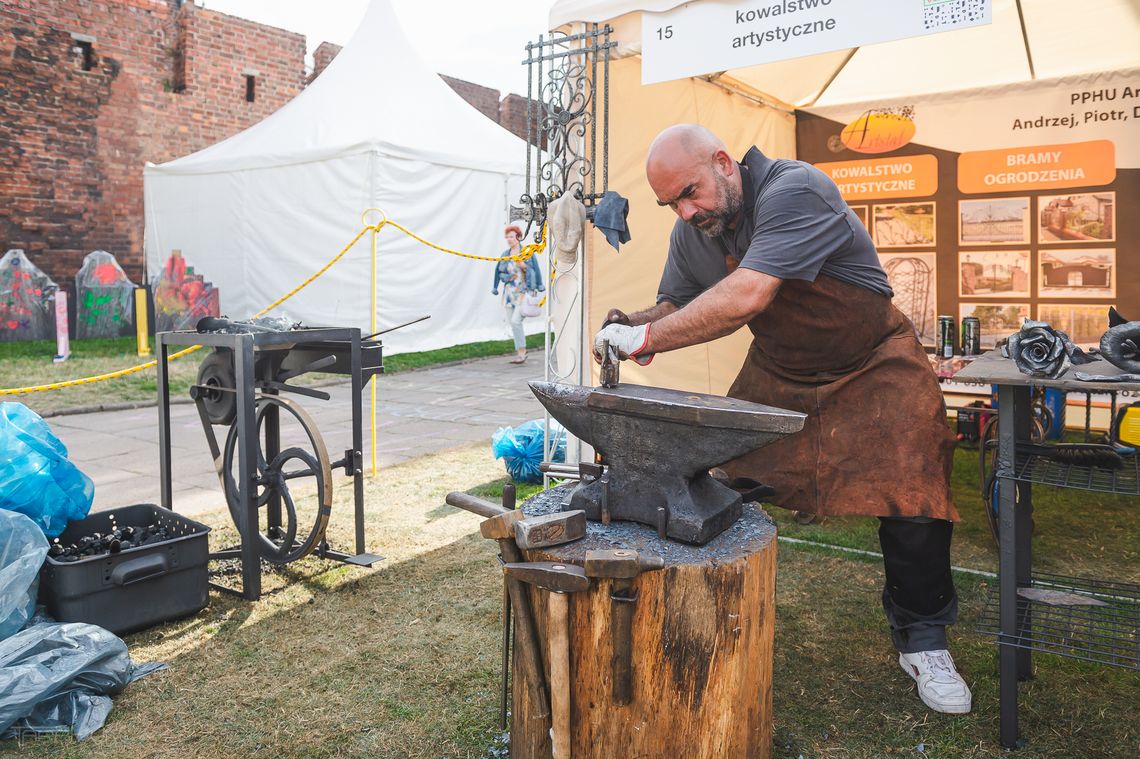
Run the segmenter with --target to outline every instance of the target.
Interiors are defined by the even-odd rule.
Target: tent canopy
[[[222,142],[173,162],[145,167],[147,270],[157,273],[173,250],[179,250],[197,274],[219,287],[221,312],[240,319],[257,312],[318,270],[361,230],[365,209],[380,208],[389,219],[442,246],[494,258],[504,250],[503,225],[508,221],[509,203],[521,196],[527,144],[473,108],[422,62],[403,35],[388,0],[374,0],[350,42],[313,84],[267,119]],[[387,353],[425,350],[508,336],[498,300],[490,294],[493,264],[444,255],[386,226],[379,235],[377,329],[386,329],[429,314],[431,319],[384,336]],[[369,239],[367,235],[342,260],[274,312],[314,325],[371,326]]]
[[[161,165],[162,173],[188,174],[281,166],[376,150],[386,155],[463,168],[518,173],[525,158],[525,143],[474,109],[423,63],[403,34],[388,0],[374,0],[351,40],[319,77],[293,100],[256,125],[228,139],[183,158]]]
[[[903,101],[921,96],[1065,77],[1070,79],[1094,73],[1140,68],[1140,0],[1094,0],[1078,4],[1056,0],[992,0],[992,24],[726,71],[648,85],[640,84],[642,13],[665,11],[684,4],[676,0],[556,0],[549,15],[550,28],[574,33],[579,23],[609,23],[617,46],[610,72],[609,187],[630,198],[630,223],[635,238],[614,256],[595,232],[588,243],[587,334],[599,328],[609,308],[637,309],[653,303],[674,216],[657,206],[643,174],[647,147],[660,129],[679,122],[698,122],[715,131],[737,157],[753,144],[773,158],[796,158],[796,110],[815,107]],[[719,340],[660,355],[649,369],[631,364],[623,367],[623,380],[714,393],[725,393],[751,341],[746,329]],[[952,130],[960,126],[952,120],[944,125]]]
[[[1140,64],[1140,3],[1135,0],[1096,0],[1075,4],[1068,0],[992,0],[992,24],[721,72],[709,72],[729,87],[736,83],[790,107],[820,106],[935,93],[1136,67]],[[617,27],[626,54],[640,54],[640,12],[663,12],[684,3],[673,0],[558,0],[549,13],[552,30],[576,22],[608,22]]]

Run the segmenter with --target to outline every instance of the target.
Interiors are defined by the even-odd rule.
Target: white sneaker
[[[923,702],[934,711],[950,714],[964,714],[970,712],[972,701],[971,693],[966,683],[957,671],[949,652],[946,649],[913,653],[900,653],[899,660],[901,667],[916,681],[918,694]]]

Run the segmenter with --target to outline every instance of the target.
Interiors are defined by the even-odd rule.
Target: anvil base
[[[696,545],[703,545],[733,524],[742,514],[742,495],[704,474],[690,479],[674,475],[670,478],[639,473],[632,477],[623,477],[611,468],[606,502],[610,519],[639,522],[660,529],[659,519],[664,519],[665,537]],[[603,486],[599,480],[580,483],[570,498],[569,509],[583,509],[588,520],[602,521]]]

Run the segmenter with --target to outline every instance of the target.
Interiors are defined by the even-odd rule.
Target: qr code
[[[985,17],[990,0],[923,0],[923,21],[925,29],[930,30],[952,28],[959,26],[976,24],[982,21]]]

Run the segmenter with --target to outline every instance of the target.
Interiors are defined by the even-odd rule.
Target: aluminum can
[[[975,356],[981,354],[981,348],[980,344],[981,336],[981,329],[980,320],[976,317],[969,316],[962,319],[962,354],[965,356]]]
[[[954,355],[954,351],[956,327],[955,318],[949,315],[939,315],[938,320],[938,331],[937,354],[940,358],[952,358]]]

